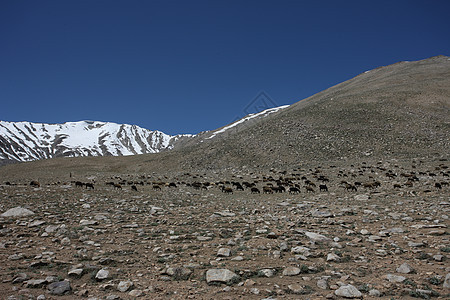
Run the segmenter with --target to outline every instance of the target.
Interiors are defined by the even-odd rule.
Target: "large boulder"
[[[22,207],[16,207],[8,210],[2,214],[0,215],[3,217],[22,217],[29,216],[35,214],[32,211]]]

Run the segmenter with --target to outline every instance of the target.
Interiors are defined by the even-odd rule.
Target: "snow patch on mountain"
[[[282,109],[289,107],[289,105],[284,105],[286,106],[283,106],[267,109],[258,113],[252,114],[250,114],[245,117],[222,128],[218,130],[213,132],[211,136],[210,136],[205,139],[211,139],[218,135],[223,133],[232,128],[244,123],[245,122],[255,118],[262,117],[264,117],[268,115],[276,112]]]

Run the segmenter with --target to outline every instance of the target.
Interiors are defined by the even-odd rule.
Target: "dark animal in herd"
[[[327,191],[328,193],[328,187],[326,185],[322,184],[320,185],[319,186],[319,190],[322,191]]]
[[[254,187],[251,188],[251,193],[254,194],[260,194],[260,190],[258,188]]]
[[[315,191],[312,187],[308,186],[305,186],[305,188],[307,192],[311,192],[314,193]]]
[[[296,187],[291,187],[289,190],[289,194],[296,194],[300,193],[300,189],[299,189]]]
[[[228,194],[233,194],[233,189],[229,187],[224,187],[223,185],[222,190],[222,192]]]
[[[37,181],[31,181],[30,184],[30,186],[37,188],[41,187],[40,186],[40,183]]]
[[[83,187],[83,185],[86,189],[90,188],[88,189],[94,189],[94,184],[92,183],[85,183],[78,181],[75,182],[75,187]]]
[[[263,193],[266,194],[273,194],[273,192],[272,188],[268,186],[264,186],[263,189]]]

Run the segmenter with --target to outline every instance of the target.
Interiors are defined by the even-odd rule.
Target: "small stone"
[[[285,276],[295,276],[301,273],[301,270],[299,268],[295,267],[291,267],[293,266],[289,267],[288,267],[283,270],[282,275]]]
[[[177,267],[175,268],[167,268],[166,273],[170,276],[172,276],[174,280],[188,280],[190,276],[193,272],[189,269],[184,267]]]
[[[70,291],[71,289],[70,282],[66,280],[63,281],[55,282],[54,282],[48,285],[47,288],[51,294],[58,295],[62,295]]]
[[[425,246],[424,243],[420,242],[408,242],[408,246],[411,247],[423,247]]]
[[[19,273],[13,280],[12,282],[15,284],[17,283],[21,283],[27,280],[28,279],[28,275],[25,273]]]
[[[228,248],[220,248],[217,253],[217,256],[220,257],[229,257],[231,253],[231,250]]]
[[[102,269],[98,271],[95,277],[97,280],[101,280],[108,279],[110,275],[109,271],[105,269]]]
[[[329,253],[327,256],[327,261],[339,262],[342,259],[339,256],[333,253]]]
[[[274,276],[274,272],[273,269],[263,269],[259,271],[259,274],[262,276],[269,278]]]
[[[71,244],[71,242],[69,238],[67,237],[63,238],[61,241],[61,245],[65,245],[66,246]]]
[[[239,278],[239,276],[233,272],[227,269],[209,269],[206,273],[206,279],[207,283],[216,282],[225,283],[229,283]]]
[[[120,281],[117,287],[117,289],[121,292],[125,292],[129,290],[133,285],[133,282],[128,280],[129,281]]]
[[[48,281],[41,279],[33,279],[25,282],[25,287],[28,288],[38,288],[43,286]]]
[[[133,290],[128,293],[129,296],[134,297],[139,297],[143,295],[143,291],[138,289],[135,289]]]
[[[396,271],[400,273],[407,274],[412,273],[414,271],[413,268],[406,263],[403,263],[403,264],[399,266],[396,270]]]
[[[332,241],[331,240],[331,239],[323,235],[312,232],[305,232],[305,234],[311,241],[319,243],[326,242]]]
[[[309,253],[310,249],[309,248],[302,246],[296,246],[291,249],[291,253],[297,254],[301,254],[307,256],[311,253]]]
[[[379,290],[375,289],[371,289],[369,292],[369,296],[376,297],[381,297],[381,292]]]
[[[68,272],[69,277],[70,276],[81,277],[84,271],[82,268],[75,268],[77,269],[73,269]]]
[[[327,280],[323,279],[319,279],[317,282],[317,287],[321,288],[319,289],[327,290],[328,288],[328,284]]]
[[[256,282],[251,279],[247,279],[247,281],[246,279],[243,285],[249,287],[247,286],[252,286],[256,284]]]
[[[403,276],[401,276],[390,274],[388,274],[383,277],[389,281],[389,282],[394,283],[400,283],[407,279]]]
[[[234,217],[235,215],[236,214],[228,211],[222,211],[220,212],[215,212],[214,215],[217,215],[223,217]]]
[[[28,225],[29,228],[37,227],[42,225],[46,223],[46,222],[41,220],[37,220],[29,224]]]
[[[445,278],[443,285],[444,288],[449,289],[450,289],[450,273],[448,273]]]
[[[304,293],[304,286],[303,286],[299,284],[290,284],[292,285],[288,285],[288,289],[290,293],[296,294],[300,294]]]
[[[78,223],[82,226],[88,226],[97,225],[98,223],[97,221],[93,220],[86,220],[84,219],[82,220]]]
[[[437,254],[433,256],[433,258],[436,262],[437,261],[441,262],[443,260],[444,256],[439,254]]]
[[[274,232],[270,232],[269,234],[268,232],[267,238],[274,239],[278,238],[278,234]]]
[[[335,215],[329,211],[312,210],[311,213],[311,215],[312,217],[325,218],[333,217]]]
[[[360,194],[362,195],[358,195],[354,196],[354,199],[357,201],[365,201],[369,200],[369,195],[365,194]]]
[[[350,284],[346,285],[344,285],[340,287],[335,291],[335,295],[347,298],[358,298],[362,297],[362,294],[357,288]]]
[[[370,233],[368,230],[364,229],[363,229],[359,232],[363,235],[369,235]]]

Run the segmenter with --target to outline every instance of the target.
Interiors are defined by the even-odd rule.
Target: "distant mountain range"
[[[120,156],[153,153],[170,150],[179,145],[183,145],[192,140],[196,143],[208,139],[223,136],[226,131],[236,130],[240,127],[244,126],[251,120],[261,118],[286,107],[282,106],[265,110],[259,113],[249,115],[242,119],[216,130],[203,132],[197,135],[186,134],[168,135],[162,132],[145,129],[135,125],[119,124],[109,122],[91,121],[67,122],[63,124],[50,124],[26,122],[12,122],[0,121],[0,165],[12,162],[20,162],[59,157],[100,156]]]
[[[175,143],[181,140],[189,138],[193,135],[179,135],[171,136],[159,131],[148,130],[135,125],[119,124],[107,122],[90,121],[68,122],[61,124],[49,124],[25,122],[10,122],[0,121],[0,159],[11,161],[27,161],[57,157],[94,156],[112,156],[154,153],[173,148]]]

